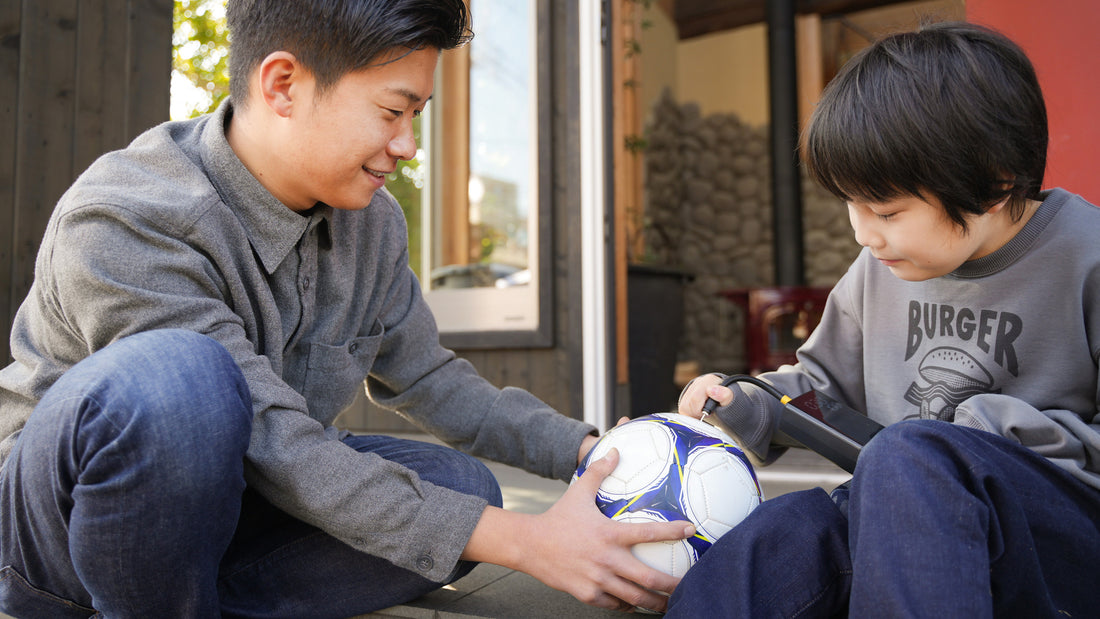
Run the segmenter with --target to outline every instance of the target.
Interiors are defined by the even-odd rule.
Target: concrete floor
[[[587,606],[566,593],[551,588],[525,574],[493,565],[482,564],[452,585],[409,603],[355,618],[456,619],[475,617],[509,619],[594,619],[625,616],[621,613]],[[849,474],[809,451],[793,448],[774,464],[756,471],[766,499],[789,492],[817,486],[830,489],[848,479]],[[495,463],[487,463],[501,484],[505,508],[525,513],[540,513],[553,504],[566,489],[566,484],[532,475],[516,468]]]

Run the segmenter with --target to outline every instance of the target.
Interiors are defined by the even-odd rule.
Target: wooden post
[[[635,0],[615,0],[611,3],[612,95],[612,150],[614,177],[615,258],[616,356],[616,380],[620,385],[629,382],[628,358],[629,354],[629,340],[627,270],[630,255],[640,256],[644,250],[643,225],[642,158],[637,149],[628,147],[627,140],[638,140],[641,134],[638,106],[637,88],[641,27],[641,15]]]

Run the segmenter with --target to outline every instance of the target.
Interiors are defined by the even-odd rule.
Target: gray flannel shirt
[[[451,573],[484,507],[484,501],[423,482],[411,471],[345,447],[332,423],[366,381],[368,395],[459,449],[566,481],[575,469],[580,440],[594,428],[561,415],[522,389],[497,389],[479,377],[471,365],[440,346],[434,320],[408,265],[407,234],[402,211],[391,195],[381,190],[362,211],[334,210],[322,204],[301,215],[281,204],[250,174],[226,142],[224,127],[233,107],[228,102],[206,118],[163,124],[138,137],[128,148],[101,157],[63,195],[50,221],[37,259],[34,286],[17,314],[10,341],[15,362],[0,372],[0,458],[6,457],[36,402],[59,376],[90,353],[128,335],[156,328],[184,328],[211,336],[229,351],[247,378],[254,402],[253,432],[246,465],[247,482],[278,507],[355,547],[439,582]]]

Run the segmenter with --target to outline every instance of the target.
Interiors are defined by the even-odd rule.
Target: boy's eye
[[[884,221],[890,220],[894,217],[895,213],[886,213],[884,214],[876,213],[876,216],[880,219]]]

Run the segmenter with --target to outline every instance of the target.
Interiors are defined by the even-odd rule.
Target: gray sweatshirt
[[[1036,451],[1092,486],[1100,489],[1100,427],[1097,423],[1100,310],[1100,210],[1077,196],[1056,188],[1046,193],[1040,207],[1018,235],[993,254],[968,262],[946,276],[920,282],[902,281],[864,250],[830,294],[821,322],[797,354],[798,363],[761,376],[791,398],[816,387],[885,425],[912,418],[939,419],[1000,434]],[[782,450],[771,444],[782,406],[763,391],[749,385],[743,388],[752,400],[719,412],[723,421],[737,434],[758,461],[772,461]]]
[[[522,389],[497,389],[478,376],[472,366],[439,345],[435,323],[408,264],[407,233],[402,211],[391,195],[381,190],[363,211],[336,210],[321,204],[302,215],[281,204],[249,173],[226,142],[224,127],[233,107],[227,102],[209,117],[161,125],[138,137],[127,149],[102,156],[65,192],[50,220],[38,255],[33,286],[17,315],[10,340],[15,362],[0,372],[0,460],[6,457],[36,402],[63,373],[87,355],[127,335],[158,328],[181,327],[213,337],[229,351],[247,378],[254,404],[253,432],[246,463],[246,480],[275,505],[351,545],[439,582],[451,573],[485,505],[484,501],[420,481],[411,471],[346,447],[332,423],[366,381],[369,396],[461,450],[521,467],[543,476],[568,480],[575,469],[580,441],[595,429],[559,414]]]

